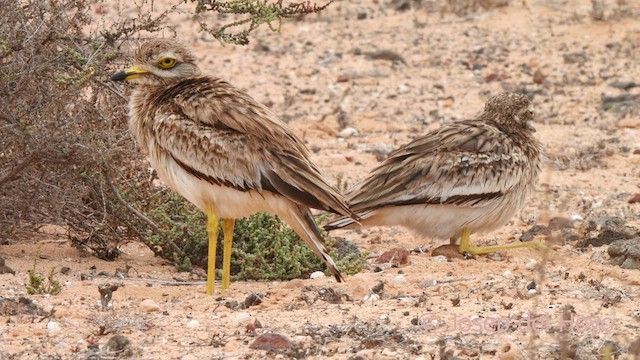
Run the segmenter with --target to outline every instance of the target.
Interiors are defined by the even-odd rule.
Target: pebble
[[[109,353],[113,354],[124,355],[124,351],[130,346],[130,342],[125,336],[119,335],[115,335],[109,339],[107,343],[102,350],[106,350]]]
[[[47,324],[47,331],[49,335],[54,335],[61,331],[60,325],[57,322],[53,321],[49,321]]]
[[[272,351],[280,351],[293,348],[294,346],[293,342],[283,335],[272,333],[264,333],[256,338],[250,346],[251,349],[263,350]]]
[[[320,271],[315,271],[310,275],[310,279],[320,279],[325,277],[325,276],[324,272]]]
[[[537,294],[537,290],[535,289],[529,289],[528,291],[528,295],[531,296],[533,296]]]
[[[379,318],[381,321],[385,321],[389,320],[389,316],[386,314],[384,314],[379,317]]]
[[[379,300],[380,299],[379,295],[375,294],[370,294],[366,295],[363,299],[365,301],[369,301],[374,302]]]
[[[199,323],[197,320],[193,319],[186,324],[187,328],[193,329],[198,328],[200,324]]]
[[[393,278],[391,282],[393,284],[391,285],[399,286],[406,285],[407,283],[407,281],[403,274],[400,274]]]
[[[437,256],[432,257],[432,261],[440,263],[443,263],[448,261],[445,255],[439,255]]]
[[[235,322],[236,320],[237,325],[244,325],[251,320],[251,314],[244,312],[236,315]]]
[[[534,259],[529,259],[525,265],[525,268],[529,270],[533,270],[536,266],[537,265],[537,261]]]
[[[140,303],[139,307],[142,312],[150,313],[153,312],[159,312],[161,309],[159,305],[154,301],[150,299],[145,299]]]
[[[511,277],[511,273],[512,274],[510,270],[507,270],[503,272],[502,276],[505,278],[507,278],[507,279]]]
[[[347,138],[351,137],[356,136],[360,133],[359,132],[357,129],[350,127],[348,127],[339,132],[339,136],[343,138]]]
[[[575,214],[570,216],[570,220],[573,222],[580,222],[584,221],[584,218],[582,216]]]
[[[398,90],[397,90],[399,94],[405,94],[409,92],[411,90],[409,86],[402,84],[398,86]]]

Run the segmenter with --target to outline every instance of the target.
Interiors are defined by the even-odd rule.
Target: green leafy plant
[[[248,218],[236,221],[233,246],[231,274],[238,279],[269,280],[285,280],[308,277],[313,271],[326,270],[324,263],[297,234],[276,216],[266,213],[258,213]],[[206,268],[208,255],[208,244],[205,215],[181,196],[168,190],[164,190],[155,194],[145,202],[129,200],[141,207],[142,211],[147,213],[151,222],[157,225],[155,231],[148,229],[148,235],[143,237],[145,242],[157,255],[173,261],[178,271],[189,271],[193,265]],[[343,239],[330,237],[321,229],[325,244],[340,270],[348,274],[353,274],[360,271],[366,255],[358,252],[354,245],[345,247]],[[220,230],[218,241],[216,261],[217,267],[221,268],[223,249],[222,242],[223,236]],[[137,226],[142,229],[145,225],[141,223]],[[325,217],[320,217],[318,221],[324,221]],[[122,196],[133,195],[129,193]]]
[[[27,286],[27,292],[32,295],[35,294],[49,294],[54,295],[60,293],[62,288],[60,282],[55,279],[56,272],[55,267],[51,268],[49,273],[46,277],[36,271],[37,257],[34,259],[33,268],[29,272],[29,282]]]

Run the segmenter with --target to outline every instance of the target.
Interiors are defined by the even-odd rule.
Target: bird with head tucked
[[[347,192],[346,196],[351,210],[357,213],[363,226],[381,225],[386,226],[400,225],[415,231],[418,235],[441,239],[450,239],[452,245],[458,243],[460,253],[480,254],[521,247],[543,249],[543,245],[537,241],[504,245],[473,247],[469,241],[471,233],[491,231],[505,224],[522,206],[526,198],[536,184],[541,168],[541,144],[533,136],[533,106],[525,95],[511,93],[502,93],[487,100],[483,113],[477,119],[453,122],[414,140],[395,151],[366,177]],[[344,217],[324,225],[327,230],[352,227],[357,224],[351,219]]]
[[[321,235],[311,215],[310,208],[325,210],[349,217],[358,218],[349,209],[337,189],[330,185],[323,174],[310,159],[309,153],[302,140],[297,136],[269,109],[255,100],[251,96],[219,78],[202,75],[192,51],[175,40],[159,39],[143,43],[135,52],[135,65],[112,76],[111,80],[132,82],[134,86],[130,99],[129,126],[141,149],[148,153],[149,160],[159,177],[171,188],[206,213],[209,242],[207,288],[208,295],[214,292],[215,260],[219,221],[224,235],[222,290],[229,288],[231,251],[235,219],[245,217],[259,211],[265,211],[278,215],[320,256],[338,281],[344,279],[323,244]]]

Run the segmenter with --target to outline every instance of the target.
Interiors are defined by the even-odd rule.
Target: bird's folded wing
[[[159,113],[156,117],[153,128],[155,139],[160,147],[169,153],[177,163],[192,175],[213,184],[230,187],[242,191],[269,191],[309,207],[330,211],[349,216],[354,215],[349,210],[341,195],[327,183],[317,168],[308,160],[306,152],[298,149],[303,145],[295,143],[298,139],[284,131],[278,137],[279,130],[269,131],[254,128],[251,133],[244,132],[236,126],[225,126],[224,120],[208,121],[193,121],[188,116],[173,114]],[[243,119],[248,123],[254,119]]]
[[[518,183],[523,171],[526,171],[527,160],[524,154],[517,152],[510,141],[496,129],[480,124],[461,122],[416,140],[395,151],[365,179],[351,190],[348,196],[351,209],[357,212],[388,206],[416,204],[447,204],[463,206],[481,206],[488,201],[498,198],[512,190]]]

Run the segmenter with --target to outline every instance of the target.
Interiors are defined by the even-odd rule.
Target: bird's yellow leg
[[[526,242],[516,243],[501,245],[482,246],[478,247],[471,246],[470,242],[470,238],[471,232],[465,229],[462,233],[461,238],[459,249],[459,253],[467,253],[475,255],[487,254],[490,253],[505,250],[519,248],[527,248],[536,249],[542,251],[546,250],[548,248],[537,240]]]
[[[230,284],[230,269],[231,261],[232,245],[234,229],[234,219],[222,219],[222,226],[224,237],[223,267],[222,282],[222,290],[228,289]]]
[[[206,295],[211,295],[214,293],[215,275],[215,269],[216,251],[218,235],[218,230],[219,222],[213,205],[208,205],[206,209],[207,221],[208,247],[208,258],[206,290]]]

